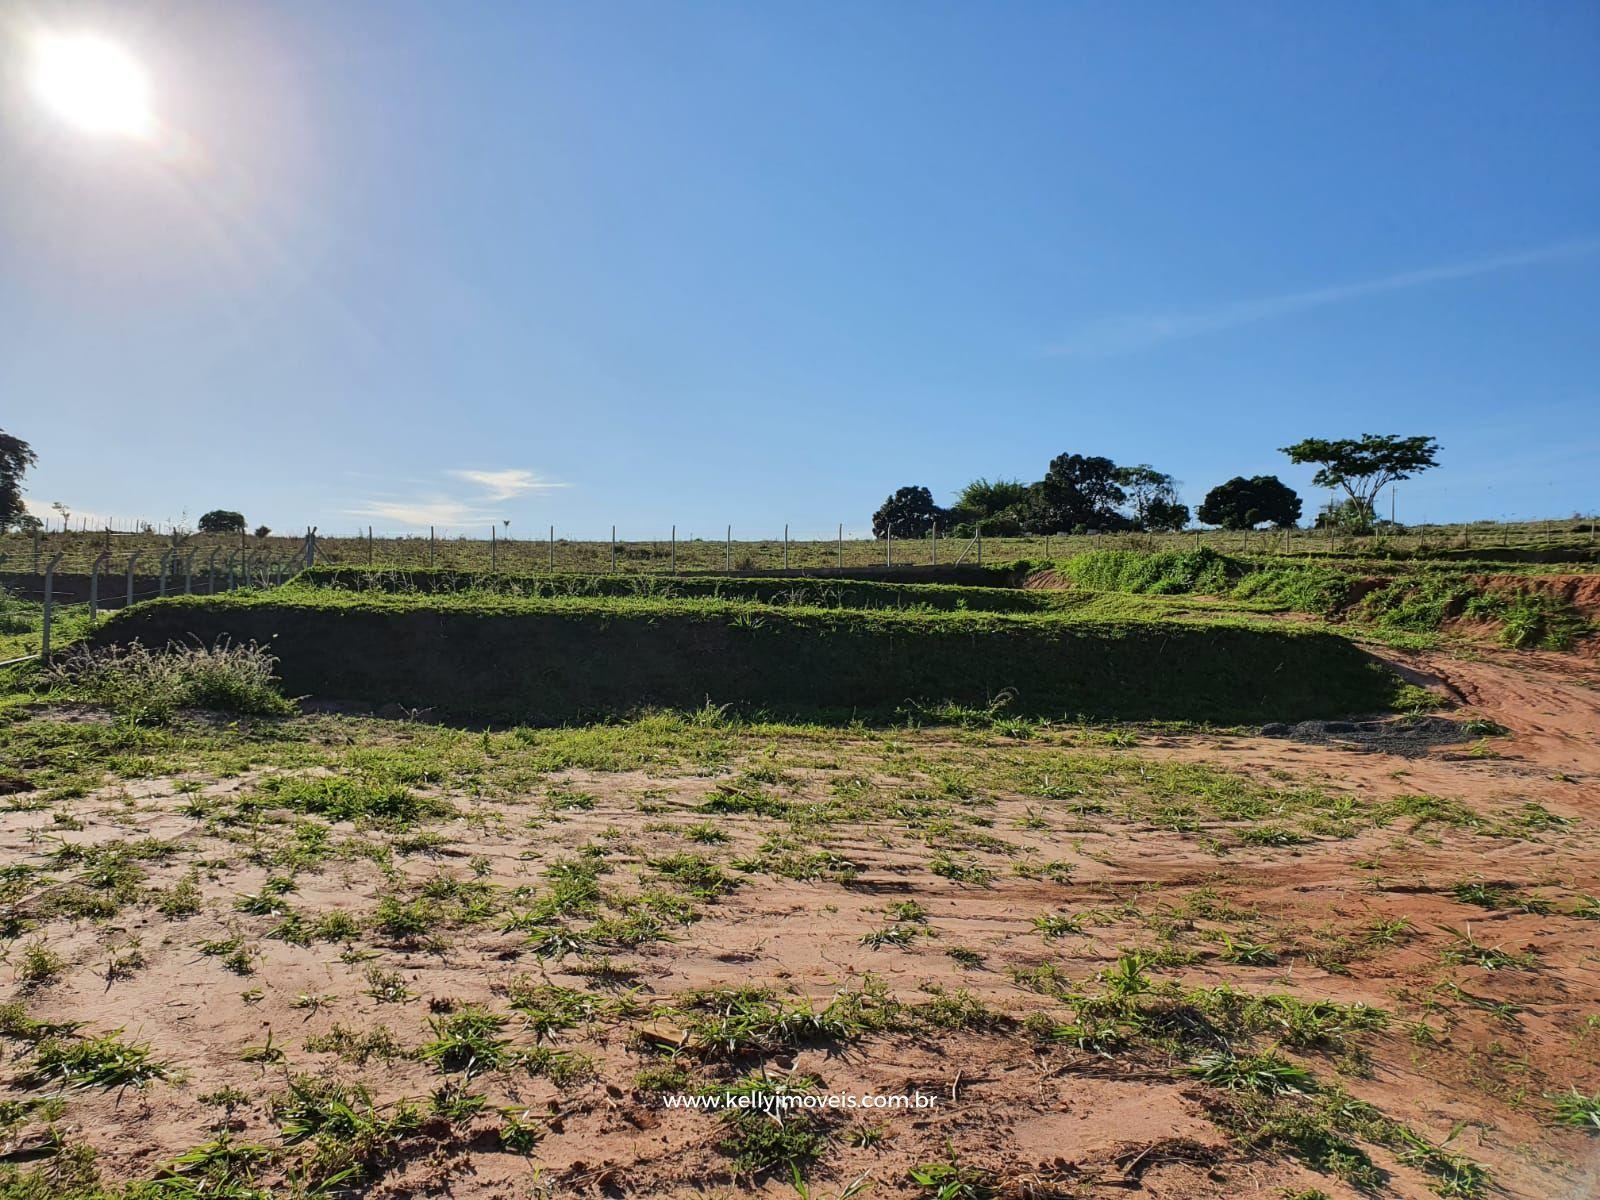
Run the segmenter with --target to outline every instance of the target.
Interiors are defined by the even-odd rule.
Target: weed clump
[[[71,693],[101,704],[138,722],[161,723],[170,720],[179,709],[190,708],[252,715],[285,716],[296,710],[276,687],[277,658],[255,643],[237,645],[221,638],[213,645],[169,643],[165,649],[153,650],[136,641],[124,646],[79,647],[48,668],[46,679]]]

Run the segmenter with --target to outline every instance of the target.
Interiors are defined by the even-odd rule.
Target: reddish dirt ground
[[[548,982],[629,1005],[551,1036],[549,1044],[590,1056],[593,1073],[563,1082],[512,1068],[477,1076],[478,1114],[433,1116],[374,1160],[359,1190],[371,1196],[721,1195],[793,1193],[786,1170],[746,1179],[733,1174],[717,1117],[667,1109],[637,1078],[663,1061],[651,1039],[683,1040],[697,1080],[726,1079],[733,1065],[696,1057],[679,1003],[696,989],[758,985],[819,1005],[874,978],[907,1004],[965,992],[994,1018],[801,1042],[734,1065],[814,1076],[825,1092],[930,1093],[940,1100],[930,1111],[835,1119],[808,1181],[812,1196],[834,1197],[860,1177],[880,1196],[926,1195],[909,1171],[951,1156],[1001,1195],[1275,1198],[1313,1192],[1350,1200],[1365,1193],[1281,1146],[1253,1143],[1227,1116],[1233,1098],[1157,1052],[1096,1054],[1025,1030],[1030,1014],[1059,1023],[1070,1006],[1015,974],[1052,967],[1086,990],[1131,947],[1183,951],[1151,972],[1164,983],[1379,1006],[1391,1019],[1350,1057],[1282,1050],[1428,1140],[1489,1169],[1488,1193],[1538,1200],[1600,1196],[1600,1139],[1552,1126],[1546,1094],[1600,1086],[1600,921],[1570,915],[1600,884],[1600,672],[1571,655],[1374,651],[1458,704],[1452,718],[1493,720],[1510,732],[1414,758],[1258,736],[1140,731],[1130,745],[1098,745],[1080,730],[1024,738],[961,732],[739,734],[723,761],[613,770],[562,767],[518,787],[476,796],[437,781],[422,788],[457,805],[436,846],[387,858],[351,854],[296,873],[292,907],[312,918],[346,912],[363,925],[360,937],[299,946],[268,935],[281,916],[240,912],[237,897],[260,893],[285,827],[218,829],[194,816],[196,796],[227,804],[258,787],[263,769],[217,777],[121,764],[122,778],[80,797],[8,810],[0,821],[0,861],[38,866],[59,842],[168,839],[180,852],[145,864],[145,887],[167,888],[199,866],[200,910],[176,920],[139,901],[103,921],[42,916],[11,947],[42,940],[68,964],[52,981],[3,985],[32,1017],[126,1031],[173,1069],[147,1088],[73,1089],[55,1126],[61,1138],[94,1146],[107,1180],[150,1178],[176,1155],[219,1134],[274,1148],[283,1141],[274,1101],[295,1073],[368,1086],[379,1105],[429,1096],[447,1079],[415,1054],[435,1020],[477,1003],[505,1012],[520,987]],[[666,939],[606,953],[621,982],[604,988],[576,956],[540,958],[501,920],[450,924],[411,938],[373,933],[372,914],[384,894],[408,894],[442,877],[533,889],[553,861],[606,846],[604,888],[642,886],[659,856],[689,849],[728,862],[760,854],[783,823],[755,813],[701,813],[718,785],[758,769],[767,791],[791,804],[822,803],[848,786],[878,796],[953,796],[980,820],[940,829],[897,815],[831,822],[814,843],[857,866],[852,878],[794,879],[757,869]],[[1454,801],[1459,819],[1354,819],[1334,832],[1259,845],[1203,807],[1192,823],[1151,816],[1144,799],[1167,786],[1156,770],[1197,763],[1282,792],[1285,824],[1314,831],[1318,815],[1422,794]],[[1440,1182],[1393,1148],[1366,1144],[1387,1196],[1439,1195]],[[1059,768],[1070,783],[1074,754],[1115,766],[1091,788],[1093,807],[1023,782]],[[391,722],[325,717],[317,741],[382,746],[406,735]],[[1456,930],[1525,964],[1497,970],[1449,960]],[[885,908],[912,899],[922,908],[906,944],[863,944],[863,936],[893,923]],[[400,1050],[360,1059],[335,1034],[388,1028]],[[235,936],[251,951],[250,975],[235,974],[196,947]],[[1492,884],[1538,905],[1474,906],[1453,892],[1462,883]],[[1273,951],[1262,963],[1231,961],[1220,935],[1242,931]],[[37,1099],[22,1046],[13,1045],[6,1099]],[[39,1123],[18,1125],[2,1151],[23,1166],[41,1147]],[[370,969],[397,972],[406,998],[387,1003],[368,993]],[[263,1176],[272,1194],[291,1194],[296,1158],[289,1150]],[[991,873],[963,880],[929,870],[939,850]],[[527,1153],[505,1144],[507,1112],[538,1130]],[[1082,916],[1081,927],[1047,938],[1034,923],[1051,912]],[[684,830],[708,822],[725,843],[690,844]],[[240,1061],[269,1036],[284,1060]],[[133,945],[140,963],[121,974],[107,963]],[[1405,919],[1392,943],[1358,933]],[[47,913],[38,892],[18,901],[22,915]],[[939,784],[971,771],[971,797]],[[506,1032],[520,1045],[535,1042],[513,1019]],[[206,1100],[236,1088],[237,1104]]]

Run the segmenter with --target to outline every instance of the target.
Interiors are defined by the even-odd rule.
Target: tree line
[[[1175,531],[1188,527],[1192,519],[1228,530],[1297,527],[1304,511],[1301,497],[1274,475],[1236,476],[1210,489],[1194,513],[1178,499],[1178,481],[1148,464],[1123,466],[1104,456],[1062,453],[1051,460],[1042,479],[1029,483],[1013,479],[975,479],[960,490],[952,506],[939,507],[927,486],[909,485],[895,490],[872,516],[874,537],[926,537],[935,527],[953,537],[969,537],[979,530],[990,536],[1080,534],[1095,531]],[[1309,438],[1280,449],[1293,463],[1318,465],[1314,486],[1343,491],[1344,499],[1324,508],[1315,521],[1319,528],[1330,523],[1350,533],[1371,533],[1379,524],[1376,508],[1382,489],[1437,465],[1438,442],[1432,436],[1363,435],[1359,438],[1335,439]]]

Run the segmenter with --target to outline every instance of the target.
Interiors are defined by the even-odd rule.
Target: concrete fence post
[[[192,594],[193,562],[198,553],[198,548],[188,554],[184,559],[184,595]]]
[[[99,604],[99,581],[102,568],[109,558],[109,551],[103,551],[92,561],[90,577],[89,612],[91,624],[96,620]]]
[[[134,551],[128,561],[126,575],[126,591],[125,606],[131,606],[134,602],[134,576],[135,566],[143,551]]]
[[[158,564],[158,596],[165,597],[167,593],[167,580],[170,564],[175,553],[175,549],[168,549],[161,554]]]
[[[428,565],[430,569],[434,566],[435,552],[435,530],[433,526],[430,526],[428,558]]]
[[[41,533],[40,528],[36,526],[32,532],[32,545],[33,571],[36,575],[40,570],[41,542]]]
[[[938,533],[937,522],[933,521],[931,529],[930,558],[930,565],[937,566],[937,555]]]
[[[50,645],[53,614],[53,582],[56,569],[62,557],[62,553],[58,552],[49,560],[44,573],[42,623],[40,660],[49,662],[51,649]]]
[[[892,566],[892,524],[886,523],[885,530],[885,563],[886,567]]]
[[[208,594],[214,594],[216,581],[216,558],[220,552],[220,548],[213,548],[208,556],[207,565],[208,582],[207,587]]]
[[[789,526],[785,523],[783,534],[783,548],[782,565],[784,570],[789,570]]]
[[[837,531],[837,565],[841,570],[844,565],[844,541],[843,536],[842,523],[839,523]]]

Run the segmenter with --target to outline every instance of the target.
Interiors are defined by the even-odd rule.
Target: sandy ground
[[[70,1089],[55,1128],[62,1139],[94,1146],[107,1180],[151,1178],[176,1155],[220,1135],[276,1149],[284,1142],[272,1101],[298,1073],[364,1084],[381,1106],[417,1097],[423,1123],[380,1155],[352,1190],[372,1196],[721,1195],[793,1193],[787,1171],[735,1178],[716,1116],[667,1109],[636,1077],[664,1060],[649,1039],[682,1033],[668,1007],[700,988],[758,985],[819,1004],[872,978],[908,1002],[964,991],[1003,1021],[806,1043],[736,1065],[815,1076],[827,1093],[928,1093],[939,1100],[925,1112],[839,1115],[809,1176],[810,1195],[833,1197],[862,1177],[877,1195],[930,1195],[907,1172],[951,1156],[1000,1195],[1203,1197],[1361,1196],[1352,1185],[1279,1148],[1248,1144],[1218,1113],[1229,1097],[1155,1055],[1101,1055],[1031,1036],[1018,1024],[1034,1013],[1061,1020],[1062,1004],[1012,974],[1052,965],[1085,987],[1130,946],[1150,945],[1157,924],[1193,956],[1153,973],[1168,982],[1381,1006],[1391,1017],[1354,1063],[1294,1055],[1426,1138],[1489,1168],[1488,1193],[1538,1200],[1600,1196],[1600,1138],[1552,1127],[1546,1093],[1600,1090],[1600,922],[1567,914],[1600,888],[1600,672],[1578,657],[1486,651],[1471,657],[1378,651],[1461,706],[1450,716],[1498,721],[1510,733],[1412,758],[1264,737],[1143,731],[1132,745],[1096,750],[1119,761],[1210,764],[1274,787],[1305,787],[1371,804],[1417,794],[1451,798],[1489,823],[1484,827],[1394,821],[1287,845],[1217,844],[1217,828],[1177,829],[1003,788],[985,796],[984,824],[934,838],[875,821],[829,826],[826,847],[860,868],[850,881],[753,875],[667,939],[608,953],[619,978],[605,987],[573,956],[538,959],[526,934],[493,919],[408,940],[378,935],[299,946],[266,935],[280,918],[238,911],[236,897],[259,891],[270,873],[242,831],[219,837],[189,813],[195,783],[137,769],[84,798],[0,816],[0,864],[39,863],[61,841],[168,838],[181,852],[147,866],[149,887],[169,887],[200,864],[201,911],[176,920],[138,902],[105,921],[43,919],[11,941],[10,961],[40,940],[69,965],[51,982],[0,984],[32,1017],[124,1032],[171,1066],[171,1078],[142,1087]],[[535,888],[548,864],[598,842],[611,847],[603,885],[623,887],[656,855],[690,849],[730,860],[759,851],[774,822],[745,812],[709,817],[727,844],[689,847],[682,832],[730,769],[554,772],[525,798],[459,799],[465,816],[437,823],[444,844],[388,862],[341,857],[295,875],[294,910],[369,919],[381,896],[444,876]],[[549,1044],[592,1057],[593,1076],[560,1082],[512,1068],[475,1077],[482,1111],[455,1119],[425,1113],[428,1099],[446,1081],[431,1062],[307,1048],[339,1032],[387,1028],[405,1053],[429,1040],[429,1021],[480,1003],[510,1014],[506,998],[531,980],[630,1001],[613,1014],[552,1035]],[[901,788],[924,781],[874,744],[784,742],[740,751],[785,762],[774,789],[795,800],[823,799],[843,776]],[[1031,743],[920,731],[904,739],[921,756],[1026,756]],[[1430,1196],[1441,1184],[1388,1147],[1366,1146],[1386,1177],[1377,1195]],[[1442,957],[1459,930],[1537,965],[1492,971]],[[1466,905],[1451,891],[1468,880],[1547,900],[1549,912]],[[912,899],[926,912],[908,945],[864,945],[862,937],[893,922],[885,908]],[[1214,935],[1244,927],[1276,953],[1258,966],[1227,961]],[[943,877],[928,870],[934,844],[994,868],[982,884]],[[36,1120],[15,1125],[1,1149],[19,1169],[36,1162],[46,1140]],[[26,1078],[26,1046],[11,1044],[3,1098],[28,1100],[54,1093]],[[252,952],[252,974],[236,974],[197,947],[236,935]],[[1396,942],[1348,951],[1355,931],[1404,918],[1410,930]],[[259,773],[204,780],[198,794],[227,800],[257,786]],[[1055,912],[1089,915],[1081,930],[1046,939],[1034,919]],[[368,993],[371,969],[398,973],[407,996],[388,1003]],[[293,1195],[293,1153],[265,1168],[260,1187]],[[539,1135],[527,1152],[506,1146],[507,1113]],[[548,810],[549,784],[590,798],[590,806]],[[1058,863],[1044,878],[1015,873],[1016,861]],[[1507,833],[1509,814],[1542,811],[1539,823]],[[283,1061],[241,1061],[270,1038]],[[381,740],[384,723],[364,721],[350,735]],[[141,961],[125,972],[107,969],[130,946]],[[703,1079],[727,1077],[728,1066],[691,1063]],[[977,951],[981,966],[950,957],[951,946]],[[512,1021],[506,1031],[519,1045],[535,1042]],[[82,829],[56,821],[65,806]]]

